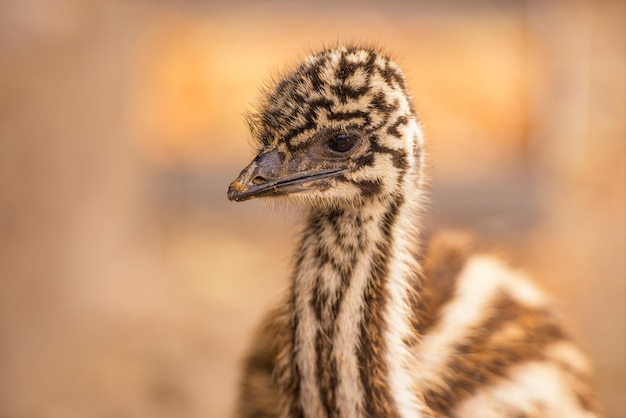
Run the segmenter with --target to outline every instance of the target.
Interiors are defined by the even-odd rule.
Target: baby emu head
[[[228,198],[235,201],[241,201],[256,197],[283,196],[302,198],[318,207],[353,207],[373,199],[383,201],[395,195],[402,194],[406,185],[414,189],[421,180],[422,152],[422,137],[402,71],[393,61],[375,49],[351,46],[325,50],[310,56],[267,91],[261,104],[249,118],[252,135],[258,141],[260,152],[229,187]]]

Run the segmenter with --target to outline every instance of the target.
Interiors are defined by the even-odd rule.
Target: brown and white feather
[[[334,179],[320,181],[317,188],[287,196],[307,209],[308,214],[295,257],[289,293],[281,306],[269,316],[253,344],[244,369],[238,408],[239,417],[596,417],[596,405],[588,381],[589,369],[586,359],[572,343],[545,295],[520,274],[494,257],[473,249],[471,243],[456,235],[440,235],[423,251],[419,242],[420,217],[424,209],[424,139],[402,71],[391,59],[374,48],[350,46],[327,49],[310,56],[268,90],[260,106],[249,118],[261,151],[277,150],[283,164],[310,169],[319,156],[312,151],[321,140],[338,132],[360,136],[354,157],[343,162],[347,171]]]

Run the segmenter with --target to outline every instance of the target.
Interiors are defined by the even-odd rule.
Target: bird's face
[[[343,206],[374,198],[380,199],[395,193],[408,170],[418,171],[421,159],[421,135],[402,73],[396,64],[374,50],[359,48],[339,48],[325,51],[309,57],[270,90],[256,112],[249,117],[251,130],[259,144],[259,153],[229,187],[228,198],[237,202],[257,197],[284,196],[295,197],[323,205]]]

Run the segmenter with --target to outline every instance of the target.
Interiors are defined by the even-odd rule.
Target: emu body
[[[231,185],[228,198],[238,201],[258,197],[287,199],[301,205],[308,214],[296,254],[290,289],[283,303],[269,315],[255,340],[245,366],[238,408],[240,417],[595,417],[593,396],[587,382],[588,367],[585,358],[570,341],[543,294],[519,274],[492,257],[473,250],[470,243],[454,235],[437,238],[423,251],[419,242],[420,215],[424,208],[423,183],[424,149],[423,136],[402,71],[391,59],[375,49],[352,46],[324,50],[307,58],[266,92],[264,99],[249,119],[251,130],[259,145],[259,154]]]

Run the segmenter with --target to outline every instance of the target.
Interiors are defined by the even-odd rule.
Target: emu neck
[[[363,207],[312,212],[309,216],[298,256],[293,286],[294,349],[292,362],[296,369],[301,407],[306,416],[334,417],[351,416],[420,416],[407,369],[410,365],[406,347],[415,337],[412,325],[419,266],[412,254],[414,243],[410,235],[416,228],[414,216],[420,199],[409,193],[391,198],[385,202],[373,201]]]

